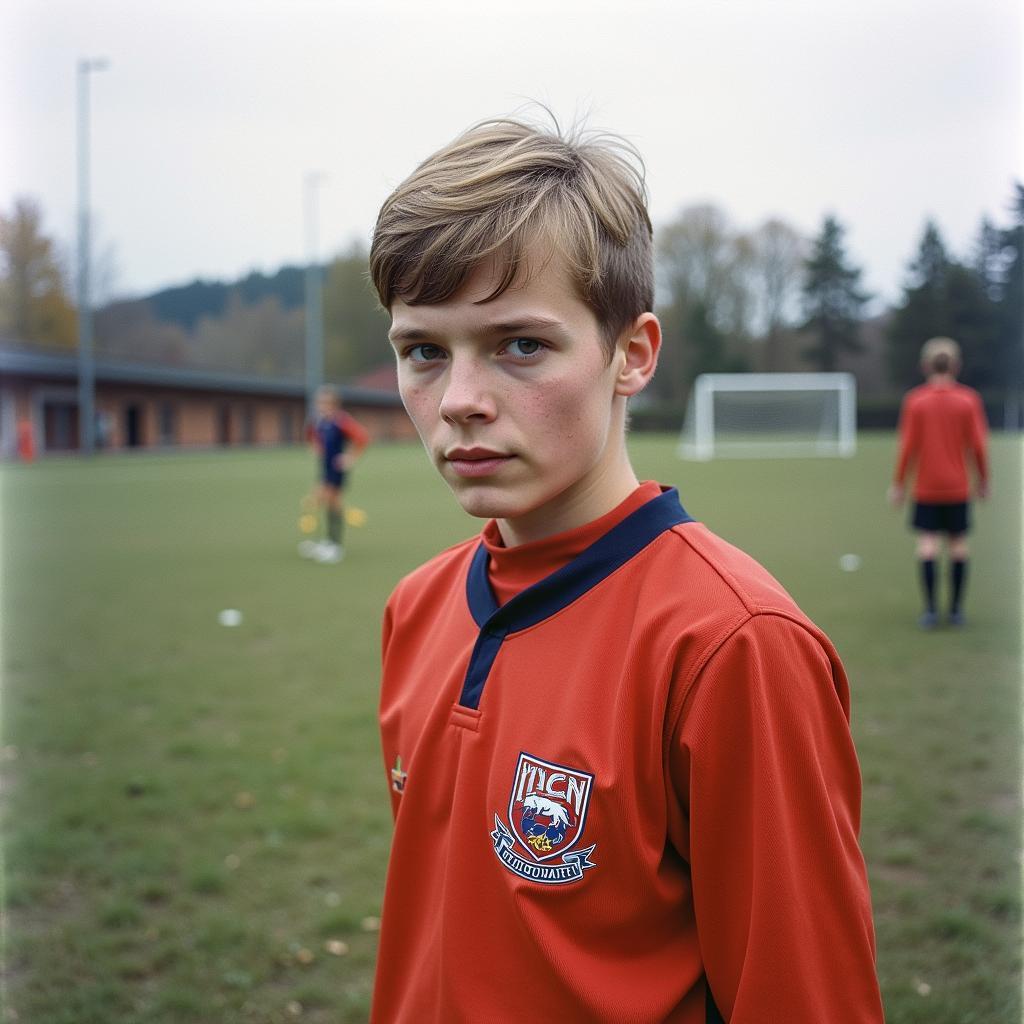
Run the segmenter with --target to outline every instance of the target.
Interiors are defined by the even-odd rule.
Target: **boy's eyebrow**
[[[511,334],[519,332],[562,327],[561,321],[540,315],[530,315],[481,325],[474,333],[483,334]],[[388,335],[391,342],[407,341],[422,341],[431,339],[437,336],[434,332],[423,328],[410,327],[393,329]]]
[[[388,333],[389,340],[393,343],[399,341],[420,341],[429,339],[435,336],[430,332],[424,329],[414,328],[405,328],[393,329]]]

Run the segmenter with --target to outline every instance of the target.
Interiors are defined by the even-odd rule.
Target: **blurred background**
[[[956,1024],[1020,1019],[1020,466],[1024,408],[1021,9],[1016,1],[656,0],[537,3],[286,0],[154,3],[7,0],[0,11],[0,476],[3,678],[5,1019],[37,1022],[366,1020],[390,824],[374,721],[379,610],[400,575],[476,528],[431,476],[397,396],[387,323],[366,280],[368,244],[379,205],[416,164],[475,120],[514,113],[619,132],[643,154],[654,224],[664,353],[655,381],[633,408],[633,456],[639,472],[679,485],[688,509],[765,562],[836,642],[854,681],[854,727],[865,775],[865,839],[879,925],[879,963],[890,1021]],[[981,390],[994,435],[995,497],[979,511],[970,628],[959,635],[918,635],[911,537],[884,505],[900,398],[917,381],[920,344],[936,333],[956,337],[964,351],[963,381]],[[858,447],[854,458],[680,462],[675,450],[700,373],[846,371],[856,380]],[[354,480],[345,565],[315,567],[294,556],[315,464],[302,444],[309,392],[327,379],[374,437]]]
[[[2,215],[4,268],[2,321],[4,342],[74,348],[82,206],[90,214],[88,283],[98,355],[178,366],[249,370],[282,378],[303,376],[303,271],[311,260],[323,269],[325,367],[329,378],[347,383],[388,363],[381,336],[385,323],[364,281],[365,254],[376,213],[388,192],[423,158],[473,121],[543,103],[567,126],[578,120],[625,135],[644,155],[659,247],[659,303],[669,344],[652,394],[669,424],[677,421],[695,373],[722,370],[853,369],[863,403],[891,421],[895,396],[914,381],[921,336],[951,332],[966,347],[966,379],[985,391],[1001,421],[1007,394],[1021,386],[1019,276],[1014,273],[1013,240],[1024,216],[1019,188],[1021,155],[1020,9],[1012,0],[984,0],[965,11],[954,3],[729,2],[520,4],[512,11],[487,3],[182,3],[28,2],[4,6]],[[841,321],[822,337],[822,318]]]

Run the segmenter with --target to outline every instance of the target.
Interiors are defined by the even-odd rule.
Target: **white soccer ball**
[[[218,621],[222,626],[229,627],[235,627],[241,624],[243,618],[241,610],[228,608],[221,611],[218,615]]]
[[[858,570],[861,565],[861,558],[857,555],[852,553],[842,554],[839,560],[839,564],[841,569],[846,572],[853,572]]]

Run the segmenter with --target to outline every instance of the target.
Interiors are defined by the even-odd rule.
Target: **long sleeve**
[[[979,480],[982,485],[987,485],[989,477],[989,469],[987,452],[988,428],[984,405],[980,396],[976,392],[973,396],[974,414],[972,418],[972,424],[970,446]]]
[[[390,753],[385,744],[383,750],[385,772],[389,780],[389,795],[393,818],[397,815],[401,794],[400,789],[395,786],[397,771],[397,780],[401,786],[402,780],[401,774],[402,770],[400,761],[389,761]],[[381,641],[381,660],[382,672],[387,663],[388,652],[394,630],[394,623],[395,617],[394,606],[397,596],[397,589],[391,596],[386,604],[382,622]]]
[[[344,413],[339,420],[339,426],[355,449],[357,454],[367,446],[370,440],[370,434],[361,423],[348,413]]]
[[[697,677],[684,704],[669,752],[673,783],[684,810],[698,938],[711,994],[728,1024],[781,1021],[791,1024],[881,1024],[883,1017],[874,961],[874,937],[866,872],[859,846],[860,774],[848,723],[848,687],[842,667],[827,641],[802,624],[781,614],[756,614],[719,647]]]
[[[911,464],[917,457],[919,445],[919,431],[918,418],[915,414],[913,406],[909,399],[905,398],[901,407],[899,422],[899,451],[894,476],[894,483],[901,486],[904,484],[908,470]]]

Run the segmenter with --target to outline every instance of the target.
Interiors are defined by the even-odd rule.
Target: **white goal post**
[[[718,373],[700,375],[694,381],[677,452],[681,458],[704,461],[717,457],[854,456],[856,449],[856,380],[850,373]]]

